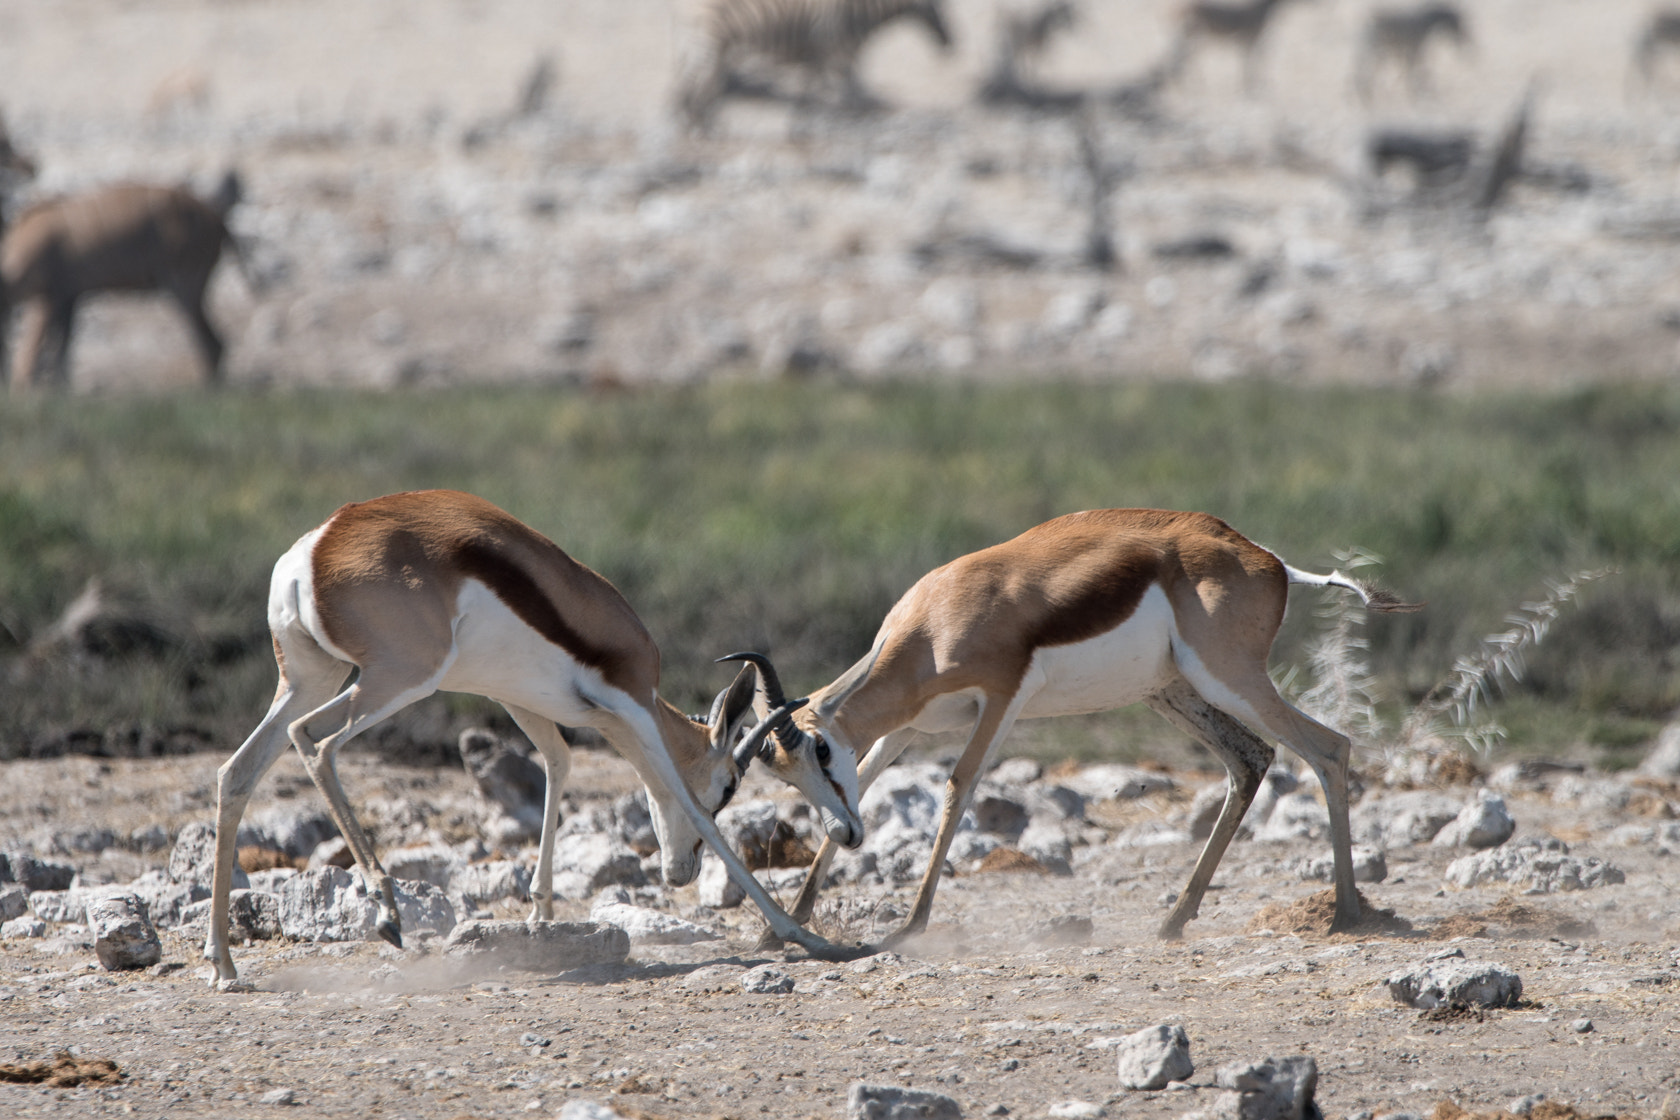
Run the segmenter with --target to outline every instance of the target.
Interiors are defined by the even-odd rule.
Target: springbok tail
[[[1338,571],[1323,575],[1303,571],[1284,564],[1289,583],[1321,587],[1337,587],[1352,591],[1358,595],[1366,609],[1383,613],[1407,613],[1419,611],[1425,603],[1408,603],[1385,589],[1343,575]]]

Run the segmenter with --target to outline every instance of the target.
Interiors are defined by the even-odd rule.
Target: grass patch
[[[1567,610],[1515,689],[1514,748],[1624,752],[1680,702],[1680,488],[1680,393],[1658,387],[1601,388],[1560,395],[1445,395],[1401,390],[1301,389],[1258,382],[1213,387],[1184,384],[958,386],[731,383],[630,393],[544,388],[369,394],[318,391],[10,401],[0,417],[0,673],[11,701],[0,709],[0,758],[45,751],[68,736],[231,749],[258,719],[274,687],[263,609],[273,559],[343,502],[406,489],[447,486],[479,493],[513,512],[615,582],[647,622],[665,653],[664,692],[698,711],[729,676],[709,660],[739,647],[770,651],[791,688],[815,688],[863,653],[890,603],[927,569],[1073,509],[1131,505],[1208,510],[1301,567],[1328,570],[1333,550],[1356,544],[1385,557],[1381,579],[1428,609],[1370,623],[1371,668],[1391,695],[1416,699],[1519,602],[1544,594],[1544,580],[1591,567],[1618,568]],[[95,577],[118,614],[145,621],[168,639],[145,649],[75,648],[34,660],[22,652]],[[386,737],[452,739],[454,726],[495,710],[456,698],[432,703]],[[1305,595],[1294,607],[1273,661],[1298,661],[1316,622]],[[1128,723],[1069,728],[1080,753],[1114,750]]]

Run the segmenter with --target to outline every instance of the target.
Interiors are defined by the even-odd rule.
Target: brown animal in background
[[[51,376],[61,385],[68,384],[69,354],[78,304],[83,297],[98,292],[153,291],[169,293],[188,319],[212,384],[221,382],[224,343],[204,309],[204,294],[225,244],[244,260],[224,221],[239,196],[238,176],[229,171],[213,200],[200,199],[186,188],[120,184],[38,204],[22,213],[0,243],[0,335],[4,332],[11,304],[35,303],[39,308],[17,356],[13,384],[18,389],[30,385],[46,357]],[[246,268],[247,282],[257,288]]]
[[[1181,18],[1180,34],[1166,69],[1175,74],[1181,72],[1193,48],[1211,40],[1221,40],[1236,45],[1242,53],[1244,88],[1252,93],[1257,87],[1257,50],[1259,42],[1276,10],[1285,0],[1240,0],[1236,3],[1217,0],[1196,0],[1184,9]]]
[[[3,180],[14,176],[26,180],[34,177],[36,170],[34,163],[25,156],[14,146],[4,118],[0,115],[0,187],[4,186]],[[0,209],[0,234],[4,234],[4,211]],[[0,202],[3,202],[4,194],[0,189]]]
[[[1355,69],[1354,82],[1361,99],[1369,102],[1378,68],[1385,62],[1393,62],[1403,75],[1413,97],[1420,96],[1429,90],[1428,73],[1423,64],[1425,50],[1431,39],[1438,37],[1456,42],[1461,49],[1467,49],[1470,43],[1465,21],[1457,6],[1449,3],[1428,3],[1415,8],[1375,11],[1367,25]]]

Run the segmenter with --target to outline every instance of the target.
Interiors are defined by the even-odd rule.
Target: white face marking
[[[1179,647],[1171,604],[1160,585],[1150,585],[1131,615],[1120,626],[1090,639],[1067,645],[1040,648],[1035,654],[1022,686],[1027,689],[1037,677],[1043,681],[1022,707],[1021,718],[1037,718],[1111,710],[1138,701],[1153,691],[1171,670],[1174,650]]]

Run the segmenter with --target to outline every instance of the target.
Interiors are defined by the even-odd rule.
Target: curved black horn
[[[787,701],[775,668],[767,657],[759,653],[747,651],[734,653],[717,659],[716,663],[738,661],[752,664],[757,669],[765,688],[767,698],[771,707],[779,707]]]
[[[772,708],[784,706],[788,703],[775,668],[767,657],[757,652],[737,652],[718,659],[719,663],[729,661],[742,661],[752,664],[757,670],[764,687],[767,699]],[[770,729],[784,749],[791,751],[797,746],[798,730],[784,714]],[[795,710],[807,701],[801,700],[788,708],[788,712]]]
[[[802,698],[783,703],[770,712],[765,718],[745,734],[732,753],[738,771],[744,771],[754,755],[758,754],[767,735],[789,725],[790,714],[808,703],[808,698]]]

